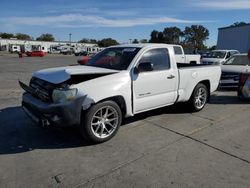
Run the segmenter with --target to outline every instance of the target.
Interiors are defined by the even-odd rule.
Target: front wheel
[[[208,90],[206,86],[204,84],[200,83],[194,88],[194,90],[191,97],[190,98],[189,103],[193,111],[197,112],[198,111],[202,110],[204,107],[207,101],[208,97]]]
[[[84,138],[91,142],[96,143],[101,143],[107,141],[113,137],[117,132],[121,124],[122,118],[122,114],[119,106],[115,102],[111,101],[103,101],[105,102],[98,103],[92,106],[83,116],[83,117],[81,125],[81,132]]]

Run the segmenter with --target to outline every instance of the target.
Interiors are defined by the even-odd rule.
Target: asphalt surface
[[[22,91],[18,85],[18,79],[28,82],[33,71],[50,67],[71,65],[76,63],[78,57],[70,56],[55,56],[31,58],[20,58],[14,56],[0,56],[0,183],[0,187],[212,187],[250,187],[250,119],[249,115],[250,103],[239,101],[235,91],[225,90],[216,92],[212,95],[210,103],[199,113],[190,113],[185,104],[164,108],[140,114],[134,117],[125,119],[117,135],[111,140],[105,143],[97,145],[91,145],[83,141],[77,128],[58,129],[54,128],[42,129],[29,120],[20,107]]]

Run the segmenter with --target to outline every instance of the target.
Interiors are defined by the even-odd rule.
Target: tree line
[[[205,40],[207,40],[209,36],[209,30],[203,26],[201,25],[191,25],[190,27],[186,27],[183,31],[180,28],[176,27],[167,27],[162,31],[153,30],[151,33],[149,42],[154,43],[178,44],[182,45],[184,48],[189,49],[195,49],[202,50],[207,49],[206,45],[204,44]]]
[[[3,32],[5,33],[0,33],[0,37],[4,39],[8,39],[15,38],[21,40],[35,40],[34,38],[27,34],[21,33],[14,34],[10,33],[7,33]],[[35,39],[38,41],[55,41],[55,39],[53,35],[48,33],[44,33],[46,34],[43,34]]]
[[[9,39],[13,38],[21,40],[29,40],[46,41],[55,41],[55,37],[52,34],[48,33],[42,34],[38,37],[35,39],[29,35],[28,34],[20,33],[15,34],[9,33],[0,33],[0,37],[4,39]],[[105,38],[100,40],[92,39],[91,39],[84,38],[77,42],[86,43],[98,44],[101,47],[107,47],[112,45],[116,45],[119,44],[115,39],[109,38]]]
[[[204,50],[208,48],[205,43],[206,40],[209,39],[209,30],[201,25],[192,25],[189,27],[187,27],[183,30],[177,27],[166,27],[161,31],[153,30],[150,35],[150,40],[144,39],[139,40],[137,39],[129,39],[131,43],[148,43],[146,42],[155,43],[178,44],[182,45],[185,49],[190,50]],[[35,39],[28,34],[20,33],[15,34],[9,33],[0,33],[0,37],[5,39],[16,38],[22,40],[26,40],[49,41],[55,41],[55,37],[49,33],[42,34]],[[119,42],[112,38],[105,38],[100,40],[84,38],[77,42],[86,43],[92,43],[97,44],[101,47],[106,47],[119,44]],[[236,22],[229,26],[234,27],[243,26],[248,23],[242,22]],[[211,47],[212,49],[216,46]]]
[[[110,38],[105,38],[100,40],[92,39],[82,38],[84,39],[82,39],[79,41],[77,42],[83,43],[87,43],[98,44],[99,47],[106,47],[114,45],[118,45],[120,43],[114,39]]]

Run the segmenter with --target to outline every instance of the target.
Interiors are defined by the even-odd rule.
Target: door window
[[[151,63],[153,66],[153,71],[155,71],[166,70],[170,68],[170,62],[168,50],[164,48],[160,48],[162,49],[153,49],[146,52],[143,55],[139,62],[140,63]]]
[[[183,53],[181,47],[177,46],[172,47],[174,48],[174,51],[175,55],[182,55]]]

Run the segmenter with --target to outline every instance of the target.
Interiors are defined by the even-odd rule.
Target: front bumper
[[[230,87],[234,88],[235,86],[235,88],[239,86],[238,85],[239,81],[232,79],[230,80],[220,80],[219,85],[221,87]]]
[[[62,127],[76,125],[80,124],[81,118],[81,113],[83,101],[85,97],[85,96],[75,99],[75,100],[60,104],[57,104],[44,102],[34,97],[30,94],[30,93],[26,92],[23,94],[22,101],[22,106],[27,115],[33,120],[43,126],[50,125],[56,125],[54,126]]]

